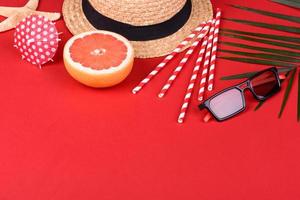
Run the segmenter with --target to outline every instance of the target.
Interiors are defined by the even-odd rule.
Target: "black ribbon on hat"
[[[187,0],[187,1],[183,8],[175,15],[170,19],[164,22],[157,24],[145,26],[136,26],[114,20],[105,16],[100,13],[90,4],[89,0],[82,0],[82,5],[83,11],[86,17],[91,24],[97,29],[105,30],[114,32],[122,35],[128,39],[132,41],[145,41],[159,39],[171,35],[176,32],[185,25],[189,18],[191,14],[192,9],[192,5],[191,0]]]

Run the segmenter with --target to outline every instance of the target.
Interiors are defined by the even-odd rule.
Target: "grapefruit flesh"
[[[66,44],[64,50],[64,61],[66,69],[73,78],[86,85],[92,87],[101,88],[113,86],[123,81],[128,76],[132,69],[134,58],[134,51],[129,41],[121,35],[106,31],[93,31],[82,33],[71,38]]]

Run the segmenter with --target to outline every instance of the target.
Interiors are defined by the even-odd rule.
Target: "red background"
[[[113,88],[101,90],[88,88],[76,82],[69,76],[64,68],[62,57],[63,44],[71,37],[62,20],[56,23],[63,39],[54,62],[47,65],[41,70],[26,62],[21,61],[20,56],[12,46],[13,31],[0,34],[0,92],[0,200],[36,199],[93,199],[164,200],[168,199],[211,200],[235,199],[239,200],[268,199],[272,200],[287,199],[300,199],[300,163],[299,159],[300,149],[300,133],[299,125],[296,121],[297,87],[293,87],[292,92],[282,119],[277,118],[284,91],[269,100],[258,112],[253,112],[256,103],[251,97],[247,98],[248,109],[238,117],[223,123],[212,121],[206,124],[202,122],[203,114],[198,111],[196,99],[194,99],[184,124],[180,125],[176,122],[179,109],[192,68],[191,60],[165,99],[160,100],[156,96],[160,88],[175,66],[176,60],[157,77],[138,95],[132,95],[130,90],[162,59],[136,60],[134,70],[125,82]],[[264,0],[243,1],[239,0],[213,0],[213,6],[223,8],[225,17],[234,17],[283,24],[287,22],[241,11],[228,7],[227,2],[300,16],[299,11]],[[235,83],[237,81],[220,81],[220,77],[237,73],[262,69],[266,67],[218,60],[216,86],[217,91]],[[48,11],[61,11],[62,0],[40,2],[39,10]],[[11,6],[22,6],[26,0],[0,1],[0,5]],[[246,27],[230,22],[223,21],[222,26],[228,28],[245,29]],[[247,27],[249,31],[273,32]],[[220,39],[229,41],[228,37]]]

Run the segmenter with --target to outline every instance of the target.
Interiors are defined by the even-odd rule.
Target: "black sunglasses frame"
[[[199,105],[199,109],[201,110],[206,109],[210,112],[217,121],[221,122],[231,118],[237,115],[242,112],[246,109],[246,104],[244,91],[247,89],[250,90],[255,99],[259,101],[264,101],[266,100],[281,90],[281,84],[277,69],[278,68],[274,67],[268,69],[259,72],[255,74],[243,82],[233,86],[225,89],[217,93],[208,99],[203,103]],[[243,107],[243,108],[232,114],[223,118],[219,118],[213,111],[210,107],[210,104],[211,100],[220,95],[232,89],[236,89],[240,91],[242,95]],[[266,72],[271,72],[275,75],[277,83],[276,87],[265,96],[261,96],[256,94],[250,81]]]

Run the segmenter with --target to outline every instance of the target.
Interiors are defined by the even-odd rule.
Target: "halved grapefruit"
[[[82,33],[71,38],[66,44],[64,48],[64,61],[66,69],[73,78],[86,85],[92,87],[100,88],[113,86],[123,81],[129,74],[131,72],[134,60],[134,52],[133,48],[128,40],[122,36],[118,34],[106,31],[92,31],[88,32]]]

